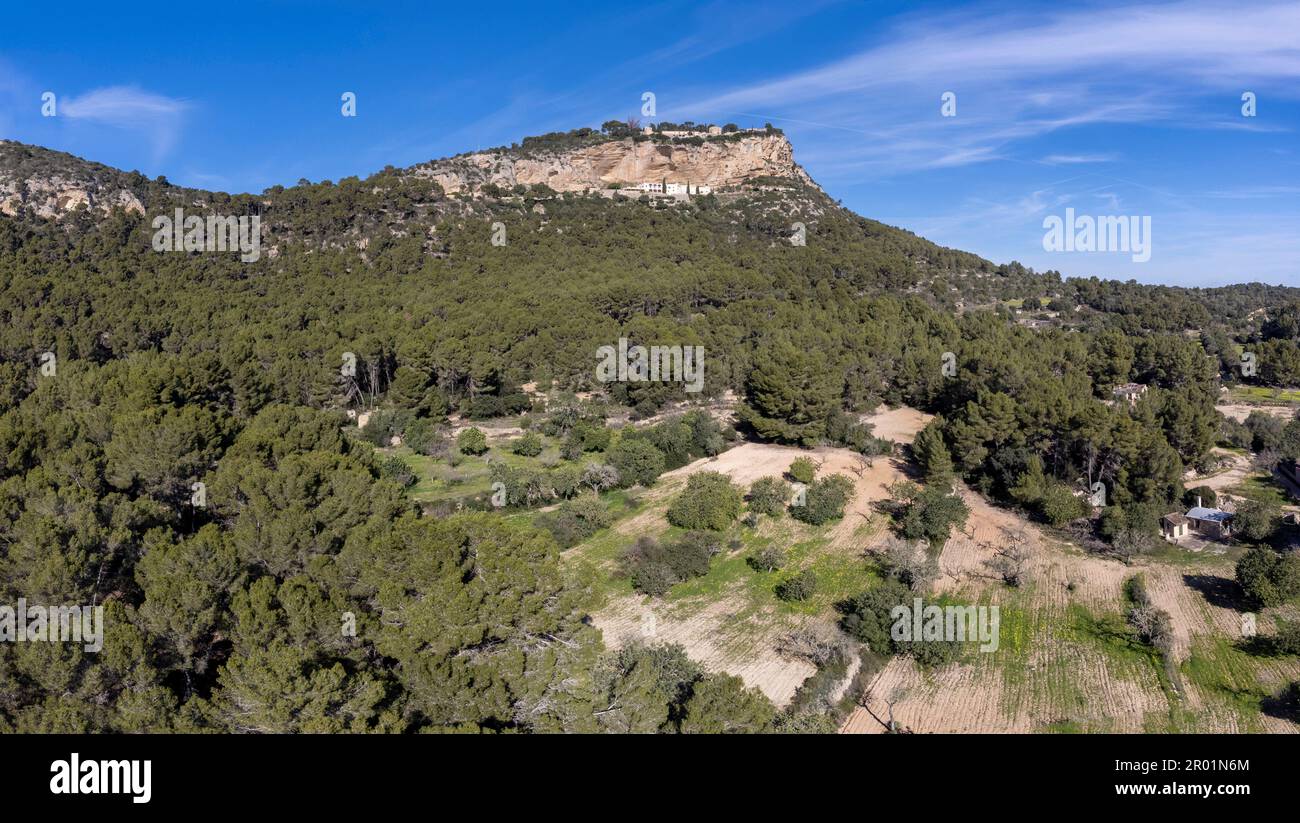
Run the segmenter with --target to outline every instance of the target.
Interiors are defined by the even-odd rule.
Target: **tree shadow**
[[[1300,724],[1300,680],[1284,686],[1276,694],[1265,697],[1260,701],[1260,708],[1263,713],[1270,716],[1287,720]]]
[[[1234,580],[1213,575],[1193,574],[1183,574],[1183,581],[1187,586],[1200,593],[1210,605],[1241,612],[1250,610],[1239,584]]]

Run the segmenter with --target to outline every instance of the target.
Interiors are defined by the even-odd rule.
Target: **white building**
[[[699,185],[687,183],[671,182],[641,182],[635,187],[642,191],[650,193],[659,193],[671,195],[705,195],[711,193],[711,187],[706,185]]]

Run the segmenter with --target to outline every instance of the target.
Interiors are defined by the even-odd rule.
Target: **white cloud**
[[[1113,162],[1117,157],[1113,154],[1053,154],[1042,158],[1041,162],[1048,165],[1068,165],[1102,163]]]
[[[1270,0],[1244,0],[1227,11],[1221,4],[1195,1],[1130,7],[1084,7],[1047,15],[919,12],[882,34],[876,44],[849,57],[695,100],[684,107],[693,118],[714,119],[740,114],[784,124],[815,124],[871,136],[871,147],[849,146],[848,164],[864,160],[885,174],[984,162],[1014,155],[1010,145],[1064,129],[1094,124],[1161,123],[1182,128],[1271,128],[1252,122],[1237,123],[1204,101],[1223,96],[1231,112],[1243,86],[1273,97],[1295,97],[1300,89],[1300,4]],[[1057,164],[1104,162],[1101,155],[1059,153],[1042,161]],[[957,117],[940,118],[940,95],[950,90],[957,94]],[[803,146],[817,138],[803,130]]]
[[[131,86],[111,86],[91,90],[81,95],[60,100],[59,115],[71,121],[102,125],[125,130],[140,132],[148,137],[152,145],[156,160],[168,151],[176,140],[184,117],[190,106],[189,102],[153,93]]]

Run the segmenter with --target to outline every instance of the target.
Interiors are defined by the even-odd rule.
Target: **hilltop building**
[[[659,193],[673,195],[706,195],[712,192],[711,186],[676,182],[669,182],[665,179],[661,182],[642,182],[636,186],[639,190],[651,193]]]

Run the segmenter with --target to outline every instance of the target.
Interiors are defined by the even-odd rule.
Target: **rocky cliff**
[[[612,140],[567,151],[543,151],[523,153],[511,150],[496,150],[466,155],[413,167],[413,173],[434,179],[449,194],[477,190],[487,183],[507,188],[520,184],[545,184],[557,191],[578,191],[645,182],[681,182],[723,188],[765,176],[797,179],[815,186],[804,170],[794,160],[792,146],[783,134],[758,132],[724,139],[688,140]]]
[[[105,213],[116,207],[139,213],[145,211],[139,194],[146,182],[141,176],[128,174],[63,153],[24,145],[11,141],[0,141],[0,213],[12,217],[26,211],[42,218],[57,218],[83,207]]]
[[[674,138],[659,135],[624,139],[606,139],[558,148],[502,148],[437,160],[406,169],[406,174],[437,182],[446,194],[477,193],[488,183],[507,189],[519,185],[545,184],[558,192],[580,192],[648,182],[674,182],[710,186],[716,191],[766,177],[799,180],[816,189],[816,185],[794,160],[792,146],[781,132],[757,131],[717,136]],[[83,209],[105,214],[118,207],[135,213],[179,202],[203,203],[212,199],[209,192],[174,186],[160,178],[154,182],[135,172],[125,172],[60,152],[0,139],[0,215],[58,219]]]

